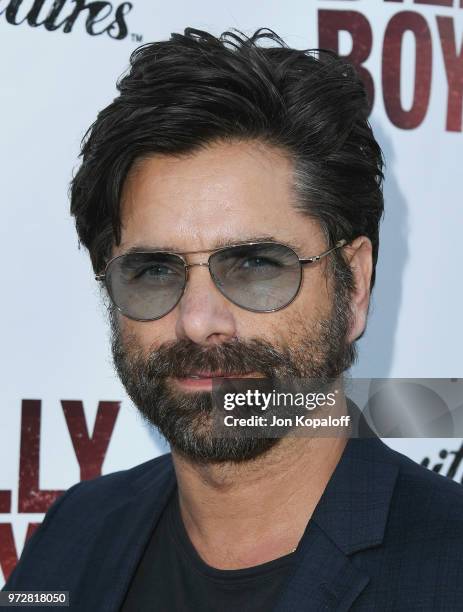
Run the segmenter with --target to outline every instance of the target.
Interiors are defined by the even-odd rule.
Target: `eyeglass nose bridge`
[[[191,263],[184,263],[185,271],[185,287],[188,280],[189,269],[196,266],[201,267],[205,267],[209,268],[209,272],[213,282],[220,291],[222,292],[223,282],[214,275],[210,267],[210,260],[205,262]]]
[[[189,272],[190,268],[197,266],[200,267],[205,267],[209,268],[209,273],[211,272],[210,268],[209,263],[207,260],[206,262],[190,263],[184,262],[185,276],[185,286],[189,279]],[[211,276],[212,278],[212,274],[210,274]]]
[[[187,272],[189,268],[196,266],[204,266],[209,267],[209,262],[201,262],[197,263],[189,263],[191,264],[185,263],[185,268]]]
[[[210,268],[209,261],[205,261],[207,262],[189,263],[184,262],[185,274],[185,283],[188,279],[190,267],[191,268],[196,266],[201,267],[205,267],[209,268],[209,272],[211,272]],[[212,278],[212,273],[211,276]]]

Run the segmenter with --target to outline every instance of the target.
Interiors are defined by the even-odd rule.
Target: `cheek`
[[[299,293],[294,301],[288,308],[294,320],[308,324],[314,324],[318,320],[325,317],[330,313],[333,296],[333,292],[330,281],[323,275],[314,270],[307,270],[304,275]]]
[[[279,349],[294,344],[299,337],[316,334],[317,321],[326,318],[327,312],[321,304],[296,299],[293,303],[281,310],[273,313],[263,313],[245,321],[241,321],[242,324],[238,326],[238,336],[245,339],[257,338],[266,341]]]
[[[165,325],[162,320],[149,322],[141,322],[132,320],[118,313],[119,327],[123,340],[133,342],[147,354],[153,346],[158,346],[168,339],[165,330]]]

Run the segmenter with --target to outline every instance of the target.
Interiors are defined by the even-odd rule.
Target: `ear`
[[[372,259],[372,242],[365,236],[360,236],[344,247],[345,255],[353,273],[354,287],[351,296],[352,323],[348,337],[348,342],[352,342],[361,336],[364,331],[366,326],[368,310],[370,298],[370,287],[373,264]]]

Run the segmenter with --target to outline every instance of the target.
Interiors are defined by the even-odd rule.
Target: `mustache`
[[[287,367],[288,361],[288,352],[285,348],[280,350],[268,342],[260,339],[241,340],[237,339],[228,341],[212,346],[201,346],[188,339],[182,339],[178,341],[167,342],[144,354],[130,338],[124,343],[119,333],[115,333],[112,344],[113,354],[116,361],[129,359],[133,368],[136,363],[142,364],[146,376],[160,378],[189,376],[198,370],[219,371],[225,375],[235,374],[244,375],[250,372],[255,372],[269,377],[277,370]]]

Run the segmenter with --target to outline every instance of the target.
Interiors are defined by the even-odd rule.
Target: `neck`
[[[270,451],[255,459],[239,463],[225,463],[197,464],[173,450],[172,454],[177,478],[181,513],[189,537],[201,558],[208,564],[219,569],[236,569],[258,565],[290,553],[296,548],[310,518],[343,452],[347,437],[289,437],[282,438]]]

